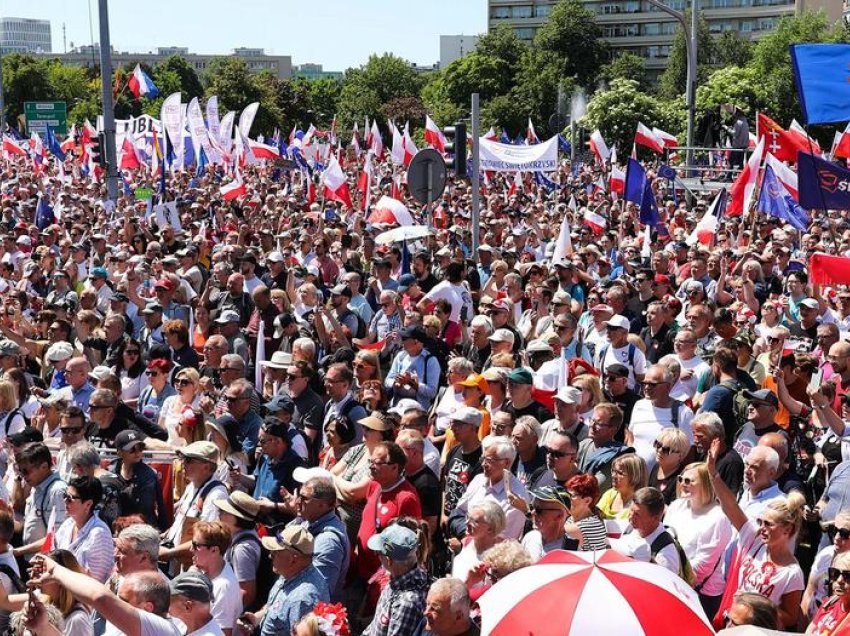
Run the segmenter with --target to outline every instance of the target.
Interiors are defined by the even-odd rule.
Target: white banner
[[[241,132],[243,137],[249,138],[249,133],[259,106],[259,102],[253,102],[244,109],[240,115],[238,128]]]
[[[540,171],[553,171],[558,168],[557,145],[557,136],[545,142],[533,145],[512,145],[499,143],[479,137],[480,151],[480,170],[507,172],[527,171],[531,172]]]
[[[209,137],[213,145],[217,145],[219,138],[220,122],[217,96],[211,96],[206,104],[206,114],[209,133]]]
[[[190,101],[187,111],[188,124],[196,156],[195,158],[197,165],[200,165],[200,148],[203,148],[209,162],[214,163],[220,163],[220,158],[217,151],[210,144],[206,128],[197,96]]]
[[[233,131],[235,115],[235,111],[230,111],[221,119],[218,141],[219,139],[219,147],[223,153],[229,155],[233,145]]]
[[[115,119],[116,136],[125,136],[130,135],[134,138],[154,132],[160,133],[162,129],[160,121],[146,114],[139,117],[121,120]],[[103,131],[103,116],[98,114],[97,123],[97,131]]]
[[[167,132],[168,137],[177,158],[177,167],[182,169],[183,163],[184,136],[183,133],[185,123],[183,114],[184,110],[180,102],[181,98],[181,92],[176,92],[167,97],[163,103],[161,109],[161,120]]]

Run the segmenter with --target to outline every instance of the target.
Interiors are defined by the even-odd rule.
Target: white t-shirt
[[[835,546],[831,544],[825,547],[818,552],[812,565],[809,577],[809,582],[815,581],[815,590],[809,607],[804,609],[808,617],[813,617],[819,606],[827,597],[826,575],[829,567],[835,555]]]
[[[718,505],[714,505],[707,511],[701,514],[694,514],[686,499],[677,499],[668,506],[664,519],[664,524],[673,530],[694,572],[696,584],[701,585],[701,594],[709,596],[718,596],[723,593],[725,585],[722,562],[724,551],[732,538],[732,526]]]
[[[644,354],[639,347],[628,343],[622,347],[616,348],[610,345],[610,342],[604,342],[596,347],[597,355],[597,362],[596,366],[604,373],[606,369],[614,364],[621,364],[629,368],[628,387],[634,389],[636,385],[636,375],[643,375],[646,370],[646,359]],[[632,361],[631,365],[629,362],[629,350],[633,348]],[[604,355],[604,360],[600,357]]]
[[[633,528],[627,530],[621,537],[609,539],[613,550],[642,562],[650,562],[652,558],[651,545],[660,534],[666,530],[661,523],[649,536],[643,537]],[[660,550],[655,557],[655,563],[664,567],[678,575],[680,563],[678,552],[674,544],[671,543]]]
[[[695,356],[687,360],[683,360],[677,356],[682,372],[693,370],[693,373],[689,379],[685,380],[680,379],[671,390],[670,395],[675,398],[684,401],[688,399],[692,399],[696,393],[699,378],[706,372],[710,371],[710,366],[703,361],[699,356]]]
[[[443,281],[435,286],[424,298],[431,302],[435,302],[441,299],[447,300],[452,306],[450,320],[460,324],[461,314],[461,310],[464,305],[467,307],[466,316],[469,321],[473,316],[473,308],[471,295],[468,289],[462,285],[455,285],[447,281]]]
[[[739,591],[759,593],[766,597],[777,606],[781,605],[782,598],[785,594],[796,591],[802,591],[806,585],[801,568],[796,562],[787,566],[778,566],[769,560],[766,547],[759,535],[756,522],[751,519],[739,529],[739,547],[742,557],[737,586]]]
[[[641,399],[635,403],[628,429],[634,437],[633,445],[637,453],[647,464],[648,471],[655,466],[655,452],[653,444],[659,433],[665,428],[672,427],[672,407],[662,408],[654,407],[648,399]],[[679,404],[678,427],[687,436],[689,443],[693,445],[693,435],[691,423],[693,418],[693,412],[685,404]]]
[[[562,536],[552,543],[547,544],[543,544],[542,535],[538,530],[530,530],[523,538],[521,542],[522,546],[527,550],[533,562],[537,562],[545,555],[554,550],[564,549],[564,537]]]
[[[182,636],[183,631],[173,620],[161,617],[152,613],[142,610],[138,610],[141,624],[141,636]],[[104,636],[123,636],[126,632],[107,621]]]
[[[237,618],[243,613],[243,607],[239,585],[230,563],[225,563],[224,567],[219,575],[212,580],[213,588],[213,602],[211,606],[211,613],[216,623],[222,630],[235,629]]]

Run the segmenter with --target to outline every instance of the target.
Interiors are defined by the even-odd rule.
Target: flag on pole
[[[850,44],[795,44],[790,47],[794,76],[805,123],[810,124],[834,123],[846,121],[850,106],[850,92],[847,81],[847,70],[850,66]]]
[[[586,208],[583,218],[584,224],[588,226],[594,234],[601,235],[604,231],[607,225],[607,219],[589,208]]]
[[[372,154],[371,151],[367,153],[358,181],[357,188],[360,194],[361,210],[365,212],[369,201],[369,195],[371,187],[373,171],[372,160]]]
[[[570,220],[569,215],[566,211],[560,227],[559,233],[552,256],[551,261],[553,266],[566,262],[570,259],[574,251],[571,240],[570,225]],[[571,200],[574,205],[574,199]]]
[[[589,142],[591,149],[599,162],[603,163],[610,158],[610,151],[602,136],[601,132],[597,129],[591,133]]]
[[[540,141],[537,135],[532,121],[529,116],[528,121],[526,140],[526,145],[532,145],[540,143]]]
[[[258,324],[258,328],[256,345],[255,366],[255,388],[262,393],[263,387],[263,377],[264,367],[263,363],[266,359],[265,342],[265,326],[264,321],[261,317]]]
[[[410,163],[418,151],[418,150],[411,137],[409,131],[409,126],[407,122],[404,129],[402,141],[403,151],[403,164],[406,168]]]
[[[765,144],[765,139],[762,137],[742,170],[731,187],[728,208],[725,213],[730,216],[741,216],[747,211],[754,196]]]
[[[131,138],[125,136],[122,145],[119,162],[119,170],[136,169],[141,168],[141,163],[136,152],[136,149],[130,139]]]
[[[220,188],[220,193],[224,201],[230,201],[247,194],[247,190],[237,167],[236,171],[235,178],[229,183]]]
[[[152,99],[159,95],[159,91],[149,76],[141,69],[140,64],[137,64],[128,82],[129,87],[134,96],[138,99],[145,97]]]
[[[350,209],[354,207],[353,206],[346,177],[339,164],[335,156],[331,154],[326,170],[323,172],[321,177],[324,190],[324,197],[342,203]]]
[[[40,554],[47,554],[53,551],[56,525],[56,506],[54,505],[51,510],[46,526],[46,532],[42,546],[40,549]]]
[[[442,154],[445,154],[445,148],[447,141],[445,136],[432,119],[426,114],[424,138],[425,142],[429,144],[433,148]]]
[[[402,226],[406,226],[415,225],[415,222],[408,209],[401,201],[387,196],[382,196],[372,209],[366,221],[373,224],[375,223],[396,224]]]
[[[53,129],[49,125],[46,128],[46,141],[47,149],[60,161],[65,161],[66,156],[59,142],[54,133]]]
[[[28,154],[27,150],[17,141],[8,135],[3,135],[3,151],[9,156],[15,155],[22,156],[27,156]]]
[[[767,164],[765,168],[757,205],[758,211],[782,220],[790,224],[801,232],[805,232],[809,225],[810,221],[809,215],[798,204],[778,179],[771,165]]]
[[[767,153],[765,161],[766,166],[772,167],[777,178],[789,193],[793,197],[795,201],[799,201],[799,196],[798,177],[797,173],[776,158],[772,154]]]
[[[727,197],[727,193],[724,187],[715,197],[710,206],[703,215],[692,232],[686,240],[688,245],[693,245],[698,242],[705,245],[710,245],[716,235],[719,219],[725,212]]]
[[[653,130],[644,125],[642,122],[638,122],[635,138],[635,144],[641,145],[650,149],[660,154],[663,154],[664,148],[664,144],[662,140],[656,136]]]
[[[521,175],[521,171],[516,171],[508,191],[507,192],[507,198],[513,197],[519,192],[523,192],[523,184]]]
[[[652,127],[652,131],[657,138],[661,140],[665,148],[678,148],[679,144],[677,138],[671,134],[664,131],[656,127]]]

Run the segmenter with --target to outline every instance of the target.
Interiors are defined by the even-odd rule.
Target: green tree
[[[7,124],[14,125],[19,115],[23,113],[23,105],[25,101],[49,100],[54,96],[54,90],[47,61],[38,60],[29,55],[17,54],[9,54],[2,57],[5,112],[4,117]]]
[[[481,55],[501,60],[511,68],[517,69],[522,56],[528,47],[510,26],[503,24],[495,27],[486,34],[479,37],[475,52]]]
[[[244,60],[234,57],[222,57],[213,59],[207,68],[204,77],[207,98],[217,94],[220,105],[228,110],[234,110],[238,114],[252,102],[260,102],[261,106],[258,111],[252,131],[271,132],[275,126],[279,124],[280,114],[272,99],[273,89],[262,85],[257,76],[251,74]]]
[[[343,83],[338,106],[338,111],[342,121],[359,121],[366,117],[372,120],[380,117],[380,110],[383,103],[375,91],[359,82],[347,82]]]
[[[645,59],[635,54],[627,52],[617,56],[613,61],[603,67],[600,72],[601,79],[610,82],[616,79],[631,79],[637,81],[639,90],[644,91],[649,90],[650,85],[646,69],[646,64]]]
[[[502,127],[513,137],[521,131],[525,131],[527,125],[528,111],[527,105],[523,103],[522,98],[516,90],[508,94],[495,97],[482,108],[482,129],[486,131],[492,125],[499,134]]]
[[[455,61],[448,65],[443,73],[442,81],[446,95],[452,102],[461,107],[469,108],[470,97],[473,92],[478,92],[482,102],[486,102],[495,97],[507,93],[514,84],[518,66],[511,66],[503,60],[494,56],[481,54],[476,51]]]
[[[724,31],[715,41],[714,51],[715,55],[714,62],[718,67],[737,66],[742,67],[749,63],[752,58],[754,46],[752,41],[748,40],[735,31]]]
[[[337,114],[339,102],[342,90],[342,80],[333,78],[323,78],[311,81],[305,83],[307,101],[314,112],[324,114],[323,125],[330,124],[333,118]],[[345,122],[346,127],[351,122]]]
[[[756,111],[765,108],[768,99],[755,69],[751,67],[730,66],[716,70],[709,76],[708,80],[697,88],[696,104],[697,116],[701,116],[710,111],[716,111],[719,106],[730,103],[742,108],[747,114],[751,121],[754,119]]]
[[[256,76],[256,81],[263,88],[264,96],[260,101],[261,106],[258,112],[256,127],[257,133],[265,133],[267,137],[272,134],[275,127],[281,128],[286,131],[294,125],[299,125],[305,127],[310,123],[314,123],[318,128],[329,126],[333,115],[322,112],[322,116],[316,119],[318,112],[311,112],[311,107],[309,95],[309,88],[305,83],[288,80],[282,80],[267,70]],[[266,115],[261,119],[259,114],[264,111]]]
[[[162,70],[175,72],[179,79],[179,88],[188,101],[195,97],[201,98],[204,94],[204,90],[202,84],[198,75],[194,68],[188,63],[184,57],[176,55],[172,55],[163,62],[157,65],[153,72],[158,75]]]
[[[465,108],[454,103],[448,96],[443,79],[443,72],[433,73],[421,92],[421,98],[426,110],[438,125],[449,125],[465,115],[469,109],[469,105]]]
[[[409,122],[411,131],[424,126],[424,119],[426,111],[421,99],[417,97],[410,96],[408,97],[400,97],[391,99],[382,106],[381,112],[384,119],[395,121],[400,128],[405,122]]]
[[[650,127],[655,126],[673,134],[680,134],[682,121],[673,119],[677,114],[677,109],[662,106],[663,102],[651,95],[638,91],[638,81],[625,79],[614,79],[607,90],[598,92],[588,103],[586,115],[580,120],[580,124],[588,130],[599,129],[609,146],[616,144],[623,156],[632,146],[636,128],[639,121]]]
[[[547,122],[551,115],[556,112],[558,106],[559,86],[565,96],[572,93],[573,78],[563,76],[559,70],[559,65],[553,61],[553,54],[533,48],[526,52],[523,58],[516,88],[511,93],[517,97],[517,105],[525,108],[526,124],[528,116],[534,121],[537,134],[542,138],[548,137]]]
[[[574,77],[578,85],[587,86],[594,81],[606,57],[608,47],[602,38],[602,31],[595,21],[595,15],[591,12],[578,0],[561,0],[554,6],[548,19],[536,33],[533,44],[535,48],[549,56],[549,62],[555,65],[556,72],[562,77]]]
[[[343,121],[360,121],[366,116],[373,118],[381,118],[381,108],[392,99],[402,97],[417,97],[425,80],[414,71],[406,60],[385,52],[382,56],[372,55],[366,64],[356,69],[348,69],[345,74],[337,108]]]
[[[665,71],[662,73],[659,84],[659,93],[663,98],[670,99],[685,93],[687,77],[687,56],[686,35],[680,25],[675,35]],[[703,15],[699,14],[697,29],[697,87],[706,80],[710,72],[710,66],[715,57],[715,43],[710,33],[708,24]],[[690,13],[686,12],[686,21],[690,25]]]

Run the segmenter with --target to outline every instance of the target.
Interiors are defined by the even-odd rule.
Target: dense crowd
[[[230,179],[213,167],[167,175],[165,200],[177,203],[173,216],[160,215],[132,192],[158,191],[159,179],[142,170],[123,173],[124,190],[115,204],[107,200],[105,184],[82,174],[71,155],[64,165],[4,157],[0,177],[0,423],[0,627],[13,633],[114,634],[478,635],[478,598],[499,580],[555,550],[591,551],[608,549],[670,569],[697,592],[703,610],[716,627],[747,624],[825,635],[850,634],[850,341],[850,289],[813,286],[807,278],[808,258],[814,251],[842,255],[850,249],[850,224],[836,212],[816,214],[806,234],[762,215],[722,219],[709,245],[688,239],[709,201],[672,192],[650,172],[663,223],[646,235],[635,208],[600,187],[608,167],[560,168],[551,191],[527,174],[520,189],[512,176],[488,179],[482,201],[479,247],[472,253],[470,185],[452,178],[440,200],[425,211],[399,190],[415,219],[431,228],[430,236],[386,244],[379,235],[392,226],[369,220],[375,201],[400,189],[390,160],[377,164],[377,181],[353,209],[312,194],[307,173],[263,164],[243,168],[246,195],[225,202],[220,189]],[[361,162],[350,150],[340,152],[354,193]],[[562,223],[572,232],[566,258],[552,259]],[[582,222],[589,207],[606,226]]]

